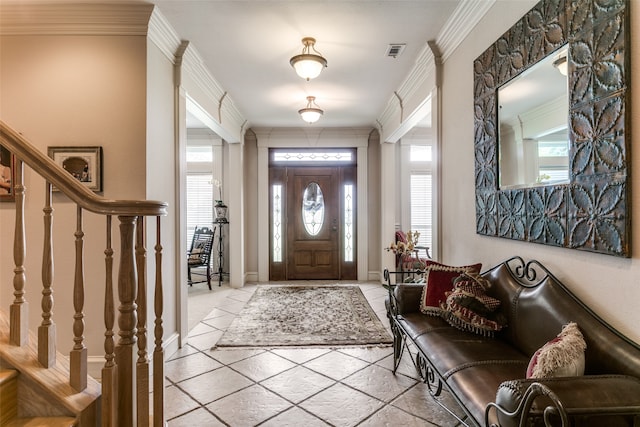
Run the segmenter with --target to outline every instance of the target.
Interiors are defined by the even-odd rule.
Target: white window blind
[[[420,235],[418,242],[418,246],[423,246],[432,247],[432,175],[427,173],[412,173],[410,178],[411,230],[418,231]]]
[[[187,248],[190,248],[191,242],[196,226],[201,227],[203,226],[212,227],[214,215],[213,210],[213,183],[212,174],[187,174],[187,192],[186,196],[187,202]]]

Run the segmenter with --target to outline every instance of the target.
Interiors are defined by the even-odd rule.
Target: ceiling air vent
[[[395,58],[399,56],[403,51],[407,44],[403,43],[393,43],[395,44],[390,44],[387,50],[386,56]]]

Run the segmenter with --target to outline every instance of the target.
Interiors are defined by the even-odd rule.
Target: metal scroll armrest
[[[490,410],[493,408],[499,413],[509,418],[519,418],[518,426],[523,427],[526,425],[529,413],[535,399],[540,396],[546,396],[551,400],[551,404],[544,409],[543,414],[543,418],[545,425],[550,427],[554,425],[551,419],[552,415],[559,417],[561,421],[561,426],[564,427],[569,425],[567,413],[561,401],[555,393],[546,386],[537,382],[533,382],[528,388],[518,406],[512,413],[493,402],[489,403],[485,410],[485,426],[490,426],[489,421]],[[491,424],[492,427],[497,425]]]

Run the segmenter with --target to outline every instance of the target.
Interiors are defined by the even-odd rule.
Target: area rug
[[[358,286],[265,286],[259,287],[217,343],[216,347],[316,346],[363,345],[384,345],[392,343],[392,338],[371,308]]]

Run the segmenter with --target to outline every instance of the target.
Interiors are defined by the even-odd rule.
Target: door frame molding
[[[310,164],[303,162],[278,162],[270,164],[269,186],[278,185],[282,186],[281,197],[284,203],[280,207],[283,213],[282,224],[282,243],[283,259],[278,262],[273,262],[273,191],[270,187],[269,227],[269,281],[292,280],[302,280],[316,278],[331,280],[356,280],[358,255],[357,232],[358,221],[357,202],[357,177],[356,150],[349,149],[353,155],[353,161],[348,163],[331,162]],[[327,227],[320,227],[323,231],[318,239],[308,236],[308,232],[302,232],[303,222],[299,216],[302,190],[296,185],[300,177],[311,182],[318,180],[325,196],[325,218]],[[327,276],[327,271],[318,271],[318,276],[306,277],[292,277],[310,273],[296,272],[296,267],[291,264],[300,246],[317,249],[331,240],[332,248],[332,267],[333,277],[319,277],[323,275]],[[355,204],[352,205],[352,234],[355,239],[352,243],[354,253],[351,261],[345,261],[344,252],[346,226],[344,189],[347,184],[352,185]],[[333,226],[328,222],[336,220],[334,227],[336,234],[326,235],[327,230]],[[292,231],[295,236],[292,243]],[[327,179],[331,181],[329,186]]]
[[[269,206],[269,148],[356,148],[357,166],[357,181],[356,186],[358,219],[357,224],[357,247],[361,249],[357,251],[358,280],[368,280],[368,247],[368,187],[367,183],[368,161],[368,144],[370,135],[373,129],[369,128],[343,129],[319,128],[269,129],[252,129],[256,135],[258,151],[258,212],[268,212]],[[259,215],[257,243],[258,247],[258,281],[269,281],[269,215]]]

